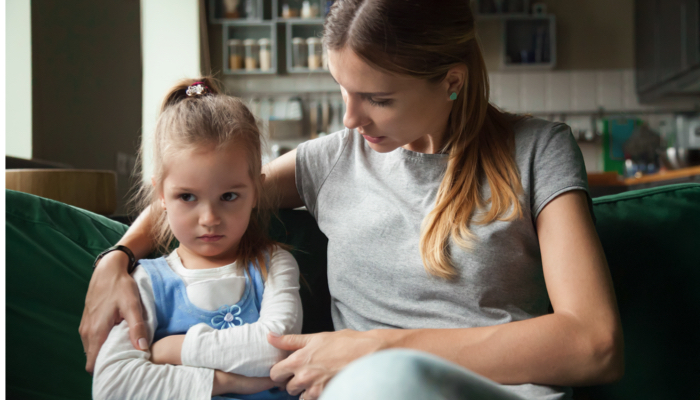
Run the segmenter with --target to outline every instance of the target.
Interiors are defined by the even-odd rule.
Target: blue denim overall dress
[[[154,336],[154,342],[171,335],[185,334],[190,327],[203,322],[216,329],[223,329],[255,322],[259,319],[264,285],[262,277],[258,269],[251,262],[248,266],[245,288],[243,296],[235,305],[223,305],[217,310],[211,311],[200,308],[191,303],[187,295],[185,283],[170,267],[165,258],[161,257],[157,259],[148,259],[140,260],[140,264],[150,277],[156,305],[157,326]],[[221,396],[221,398],[247,400],[269,400],[296,399],[296,396],[291,396],[285,391],[272,389],[267,391],[247,395],[229,394]],[[231,357],[237,356],[233,353]]]

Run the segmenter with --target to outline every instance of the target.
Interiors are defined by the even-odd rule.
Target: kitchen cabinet
[[[529,0],[471,0],[471,6],[476,19],[491,20],[500,20],[502,27],[502,33],[501,70],[530,70],[553,69],[556,64],[556,20],[554,15],[548,15],[540,2],[536,8],[540,11],[531,11],[531,4]]]
[[[234,75],[267,74],[277,74],[279,64],[277,55],[278,39],[277,25],[273,22],[267,21],[234,21],[222,22],[224,65],[222,70],[224,74]],[[237,57],[241,60],[237,62],[233,61],[237,56],[230,51],[231,40],[238,40],[243,52]],[[267,52],[261,50],[260,39],[267,39],[269,48]],[[244,44],[248,41],[254,44]],[[267,63],[262,59],[267,58]]]
[[[290,0],[209,0],[209,24],[221,25],[223,37],[222,43],[223,61],[222,72],[227,75],[267,75],[285,73],[329,73],[325,67],[323,51],[318,42],[315,47],[305,42],[310,38],[320,38],[324,20],[323,16],[333,2],[329,1],[312,0],[306,1]],[[246,48],[242,51],[244,55],[234,54],[233,48],[242,46],[255,40],[255,48],[259,54],[256,68],[247,68],[250,58]],[[299,59],[292,42],[296,38],[303,39],[303,65],[293,62]],[[263,57],[261,39],[270,50]],[[316,49],[310,55],[308,49]],[[262,63],[262,58],[269,62]],[[244,63],[239,62],[243,57]]]
[[[308,0],[209,0],[209,24],[222,25],[223,43],[223,73],[229,75],[268,74],[329,74],[325,62],[325,52],[312,38],[321,38],[325,15],[334,1]],[[553,69],[556,64],[556,18],[541,11],[537,14],[530,14],[530,0],[471,0],[476,18],[497,19],[503,23],[503,51],[501,55],[503,69]],[[243,43],[253,40],[269,43],[271,56],[268,68],[263,68],[261,62],[257,68],[240,68],[240,57],[248,62],[249,56],[234,56],[230,49],[236,47],[231,43]],[[299,52],[300,41],[304,40],[305,51]],[[308,62],[299,62],[303,57],[308,57]],[[316,60],[322,60],[319,69]],[[309,49],[317,49],[309,55]]]
[[[503,18],[528,16],[530,7],[529,0],[474,0],[472,3],[472,8],[476,17],[488,19],[491,18]]]
[[[503,40],[502,69],[506,70],[517,69],[553,69],[556,64],[556,20],[554,15],[527,15],[529,16],[510,17],[503,20]]]
[[[700,29],[700,9],[698,0],[635,0],[636,54],[637,92],[642,102],[652,102],[667,96],[680,95],[700,95]]]

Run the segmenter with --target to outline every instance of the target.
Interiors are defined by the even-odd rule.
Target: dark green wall
[[[140,30],[140,0],[117,0],[105,1],[83,0],[31,0],[33,105],[33,158],[69,164],[75,168],[117,170],[117,152],[136,155],[142,122],[142,76]],[[128,175],[118,175],[118,213],[123,211],[124,198],[130,184]],[[13,86],[8,80],[8,91]]]

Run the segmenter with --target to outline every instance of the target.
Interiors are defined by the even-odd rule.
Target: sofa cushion
[[[85,359],[78,329],[91,273],[91,263],[99,253],[120,239],[128,227],[102,216],[61,203],[24,193],[6,190],[6,355],[7,359],[6,390],[8,398],[41,399],[62,399],[91,398],[91,376],[84,371]]]

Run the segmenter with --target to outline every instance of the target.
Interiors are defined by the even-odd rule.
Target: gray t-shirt
[[[298,146],[296,162],[296,185],[303,202],[316,219],[321,230],[328,238],[328,276],[334,325],[337,330],[346,328],[362,331],[385,328],[456,328],[488,326],[526,319],[547,314],[550,303],[544,279],[540,250],[534,221],[545,205],[560,194],[572,190],[588,191],[586,170],[580,150],[567,125],[529,117],[515,126],[515,157],[524,190],[521,200],[524,215],[522,219],[507,222],[497,221],[487,225],[471,224],[478,241],[473,251],[465,251],[452,242],[449,253],[459,274],[458,280],[448,281],[429,275],[424,268],[419,249],[421,222],[433,208],[437,191],[446,168],[448,156],[443,154],[423,154],[399,148],[389,153],[379,153],[372,150],[357,132],[347,129]],[[505,386],[527,398],[556,399],[571,397],[571,389],[530,385]]]

